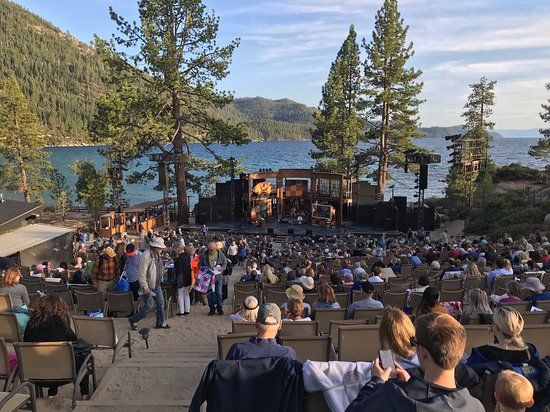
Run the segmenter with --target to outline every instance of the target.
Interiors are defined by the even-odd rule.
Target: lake
[[[251,172],[263,168],[269,168],[274,170],[282,168],[308,168],[313,166],[314,162],[308,154],[314,147],[310,141],[275,141],[271,142],[255,142],[242,146],[231,146],[213,145],[214,150],[223,157],[244,158],[244,164]],[[490,153],[492,159],[498,165],[507,165],[513,162],[535,168],[544,168],[544,163],[528,155],[529,147],[538,141],[533,138],[507,138],[494,140]],[[97,147],[57,147],[48,149],[51,154],[52,165],[66,175],[68,186],[73,192],[77,177],[69,171],[68,166],[77,159],[89,159],[97,166],[102,166],[105,160],[99,153]],[[426,192],[426,197],[441,196],[444,192],[449,156],[446,147],[449,143],[442,138],[418,139],[417,144],[434,152],[442,155],[442,163],[429,166],[429,186]],[[162,193],[154,190],[155,182],[144,185],[125,185],[127,193],[126,197],[130,204],[134,204],[145,201],[158,199],[162,197]],[[414,173],[406,174],[402,171],[394,171],[394,181],[388,184],[395,184],[395,194],[412,197],[415,192],[414,187]],[[210,157],[204,148],[200,145],[190,145],[195,156]],[[48,204],[52,204],[53,200],[47,194],[43,200]],[[145,169],[149,164],[145,162],[139,169]],[[196,194],[191,199],[192,206],[196,201]],[[139,170],[135,168],[125,173],[129,175],[133,170]]]

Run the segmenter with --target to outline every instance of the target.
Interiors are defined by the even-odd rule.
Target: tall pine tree
[[[6,79],[0,89],[0,158],[0,166],[3,170],[1,186],[9,190],[22,193],[25,202],[30,203],[32,198],[41,200],[39,192],[51,188],[51,183],[48,178],[51,168],[49,160],[49,153],[43,150],[45,137],[37,116],[30,112],[27,100],[21,90],[15,77],[11,76]]]
[[[538,143],[530,148],[529,154],[534,157],[547,162],[546,168],[550,170],[550,126],[544,129],[540,129],[540,133],[544,136]],[[539,113],[541,118],[545,123],[550,123],[550,98],[547,104],[542,104],[543,112]],[[547,83],[545,86],[548,91],[550,91],[550,83]]]
[[[140,0],[138,4],[139,22],[129,22],[110,8],[110,14],[118,29],[119,35],[115,37],[116,46],[96,39],[98,51],[103,55],[108,66],[108,81],[113,91],[100,98],[98,112],[90,128],[96,142],[123,149],[116,154],[120,161],[140,158],[155,149],[163,153],[173,166],[174,178],[168,180],[175,183],[178,206],[178,223],[188,222],[187,191],[192,169],[206,169],[214,162],[224,170],[228,170],[230,160],[221,158],[211,147],[213,143],[232,144],[242,144],[248,141],[243,123],[233,124],[215,115],[215,111],[224,107],[232,101],[232,94],[216,89],[217,83],[227,76],[233,52],[238,45],[237,39],[222,47],[217,44],[219,18],[207,11],[201,0]],[[190,143],[200,143],[212,156],[212,162],[196,158],[191,151]],[[106,117],[109,121],[102,119],[108,111],[114,111]],[[152,177],[152,173],[143,173],[142,177]],[[117,102],[123,102],[122,106],[117,106]]]
[[[421,135],[418,129],[418,108],[422,101],[418,96],[424,84],[417,81],[422,72],[406,65],[414,53],[412,42],[408,43],[406,38],[408,29],[400,15],[397,0],[385,0],[381,9],[377,12],[375,26],[370,43],[363,39],[363,46],[368,56],[364,64],[367,101],[367,130],[364,139],[369,146],[362,157],[377,162],[377,167],[373,175],[378,185],[380,195],[383,200],[388,179],[390,179],[389,168],[393,166],[399,167],[404,165],[406,151],[417,149],[412,139]]]
[[[364,109],[364,103],[361,97],[362,91],[362,85],[360,51],[357,43],[355,30],[353,24],[349,29],[349,33],[331,66],[328,78],[322,90],[322,98],[318,111],[314,114],[315,120],[315,129],[311,131],[313,145],[318,149],[310,153],[312,158],[316,160],[316,169],[324,171],[343,173],[349,178],[360,174],[360,169],[356,161],[357,146],[361,132],[363,128],[359,114]]]

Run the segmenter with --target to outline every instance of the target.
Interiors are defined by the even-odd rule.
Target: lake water
[[[262,168],[268,168],[275,170],[282,168],[309,168],[315,163],[308,154],[314,147],[310,141],[275,141],[273,142],[256,142],[241,146],[229,146],[213,145],[214,150],[223,157],[244,158],[244,165],[252,172]],[[508,138],[495,140],[489,154],[497,165],[507,165],[513,162],[535,168],[544,168],[544,162],[534,159],[528,155],[529,147],[537,142],[537,139],[523,138]],[[89,159],[97,166],[102,166],[105,160],[99,153],[97,147],[61,147],[59,148],[50,148],[52,165],[66,175],[68,186],[73,192],[77,177],[69,171],[68,166],[77,159]],[[443,138],[417,139],[417,144],[434,152],[442,155],[442,163],[429,166],[429,186],[426,192],[427,197],[442,195],[445,187],[445,179],[448,169],[449,156],[446,147],[448,143]],[[130,204],[134,204],[145,201],[159,199],[163,193],[153,190],[154,182],[147,185],[125,185],[128,200]],[[395,184],[395,194],[412,197],[415,192],[414,187],[414,173],[405,174],[402,170],[394,173],[395,181],[388,184]],[[210,157],[201,145],[190,145],[195,156]],[[54,203],[49,196],[44,196],[44,201],[48,204]],[[192,206],[196,201],[196,194],[191,199]],[[140,168],[148,167],[147,161]]]

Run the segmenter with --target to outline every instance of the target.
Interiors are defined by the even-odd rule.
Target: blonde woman
[[[513,275],[514,273],[511,261],[508,259],[504,259],[504,271],[506,271],[505,275]]]
[[[273,268],[269,265],[264,265],[263,270],[262,268],[261,283],[264,284],[274,284],[278,282],[278,278],[273,272]]]
[[[396,308],[385,308],[380,324],[379,333],[380,349],[390,349],[394,355],[395,360],[403,369],[418,367],[419,363],[417,356],[414,349],[411,344],[411,338],[415,336],[415,328],[409,317],[402,311]]]
[[[534,357],[539,357],[539,353],[534,345],[524,342],[521,335],[524,325],[524,321],[521,315],[516,309],[505,306],[500,307],[496,307],[493,312],[493,321],[490,329],[495,339],[496,343],[473,348],[471,355],[467,362],[467,366],[496,361],[507,362],[514,364],[519,364],[526,363]]]
[[[478,265],[474,262],[469,262],[464,272],[464,278],[479,278],[484,276],[479,269]]]
[[[489,298],[486,292],[478,288],[469,289],[468,296],[468,304],[465,309],[460,320],[461,324],[466,325],[470,323],[470,319],[473,317],[479,318],[479,324],[491,324],[492,320],[492,311],[489,302]]]
[[[253,296],[249,296],[245,298],[244,305],[238,307],[235,313],[229,315],[229,319],[233,321],[239,321],[256,322],[257,314],[258,314],[259,306],[257,298]]]

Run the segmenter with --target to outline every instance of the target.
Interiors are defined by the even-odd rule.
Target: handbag
[[[198,271],[196,281],[193,289],[201,293],[206,293],[210,289],[212,285],[215,281],[215,276],[211,270],[207,268],[203,268]]]
[[[119,276],[115,284],[114,289],[115,291],[120,292],[129,292],[130,290],[130,285],[128,280],[124,274],[120,276]]]

